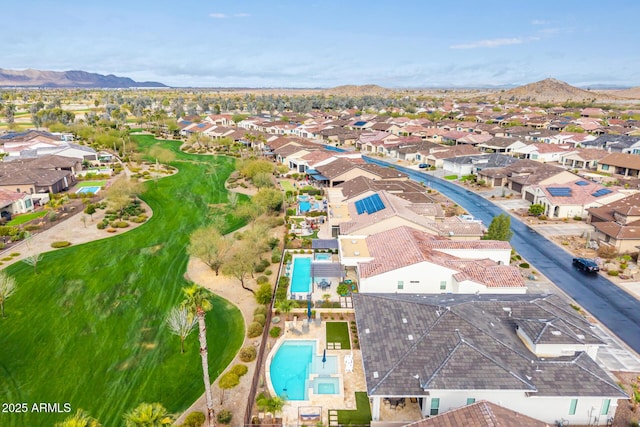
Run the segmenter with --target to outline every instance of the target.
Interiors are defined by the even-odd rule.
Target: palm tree
[[[75,414],[68,417],[62,422],[55,424],[55,427],[101,427],[100,423],[86,412],[80,409]]]
[[[159,403],[141,403],[140,405],[124,415],[125,423],[126,427],[159,427],[171,425],[173,421],[172,417],[168,414],[166,409]]]
[[[206,331],[205,314],[212,309],[212,304],[208,299],[204,289],[196,284],[193,285],[182,289],[185,295],[185,299],[182,303],[182,307],[186,308],[193,316],[197,317],[199,326],[199,334],[200,350],[203,373],[203,379],[205,387],[205,396],[207,404],[208,416],[208,423],[209,427],[215,427],[213,403],[208,367],[208,352],[206,338]]]
[[[4,305],[5,301],[15,292],[16,286],[16,282],[14,277],[9,275],[4,271],[0,271],[0,310],[2,318],[5,318]]]
[[[294,304],[292,300],[285,299],[278,302],[277,301],[276,308],[281,313],[285,314],[285,321],[287,320],[288,316],[289,311],[290,313],[293,308]]]
[[[184,353],[184,343],[185,339],[191,332],[197,323],[197,318],[189,312],[187,308],[183,307],[174,307],[170,312],[166,320],[169,330],[175,335],[179,336],[181,341],[181,353]]]

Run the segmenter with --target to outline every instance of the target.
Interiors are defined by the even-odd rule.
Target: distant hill
[[[616,96],[602,93],[589,91],[578,88],[561,81],[551,78],[528,84],[505,91],[495,95],[495,96],[505,100],[540,102],[563,102],[568,101],[582,102],[594,100],[599,101],[604,101],[618,99]]]
[[[395,92],[394,91],[377,85],[344,85],[328,89],[325,89],[323,92],[328,95],[349,96],[357,97],[366,96],[387,96]]]
[[[0,68],[0,87],[36,87],[59,88],[121,88],[144,87],[168,87],[160,82],[138,82],[126,77],[119,77],[111,74],[105,75],[74,70],[61,72],[51,71],[45,71],[29,69],[25,70],[9,70]]]
[[[608,91],[609,94],[620,97],[624,98],[628,98],[637,100],[640,99],[640,86],[636,87],[635,87],[622,90],[614,90]]]

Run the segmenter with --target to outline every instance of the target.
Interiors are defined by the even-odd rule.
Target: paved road
[[[640,302],[635,298],[600,275],[589,275],[576,271],[572,266],[572,256],[556,245],[550,242],[532,228],[512,217],[511,226],[514,233],[511,243],[515,250],[531,264],[595,317],[636,352],[640,352]],[[409,168],[393,165],[397,169],[408,174],[410,178],[420,182],[424,182],[430,187],[442,193],[453,200],[475,217],[482,220],[488,226],[493,217],[506,212],[496,205],[472,192],[449,182]],[[386,162],[376,159],[364,157],[367,161],[384,166],[390,166]]]

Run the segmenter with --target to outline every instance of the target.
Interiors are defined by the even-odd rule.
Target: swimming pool
[[[315,259],[321,261],[330,261],[332,258],[332,254],[328,253],[316,253],[315,255]]]
[[[311,257],[295,257],[293,264],[291,286],[290,293],[309,293],[311,289],[310,287],[311,283]]]
[[[90,193],[96,194],[100,191],[101,187],[97,186],[90,186],[86,187],[83,187],[77,190],[76,193],[77,194]]]
[[[285,396],[289,400],[308,400],[308,389],[312,388],[313,392],[319,394],[339,394],[339,379],[331,377],[318,377],[310,380],[310,375],[329,375],[337,373],[337,356],[326,356],[326,363],[322,363],[322,355],[316,354],[316,341],[310,340],[285,340],[278,349],[270,363],[270,379],[277,396]]]
[[[307,201],[300,201],[299,204],[299,211],[302,213],[310,211],[311,207],[311,203]]]

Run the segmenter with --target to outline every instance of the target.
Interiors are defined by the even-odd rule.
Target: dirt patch
[[[640,402],[635,402],[631,399],[619,401],[612,426],[615,427],[628,427],[635,424],[632,424],[640,422]],[[636,390],[640,383],[640,373],[636,372],[613,372],[618,379],[619,383],[627,393],[633,397],[633,388],[635,384]]]

